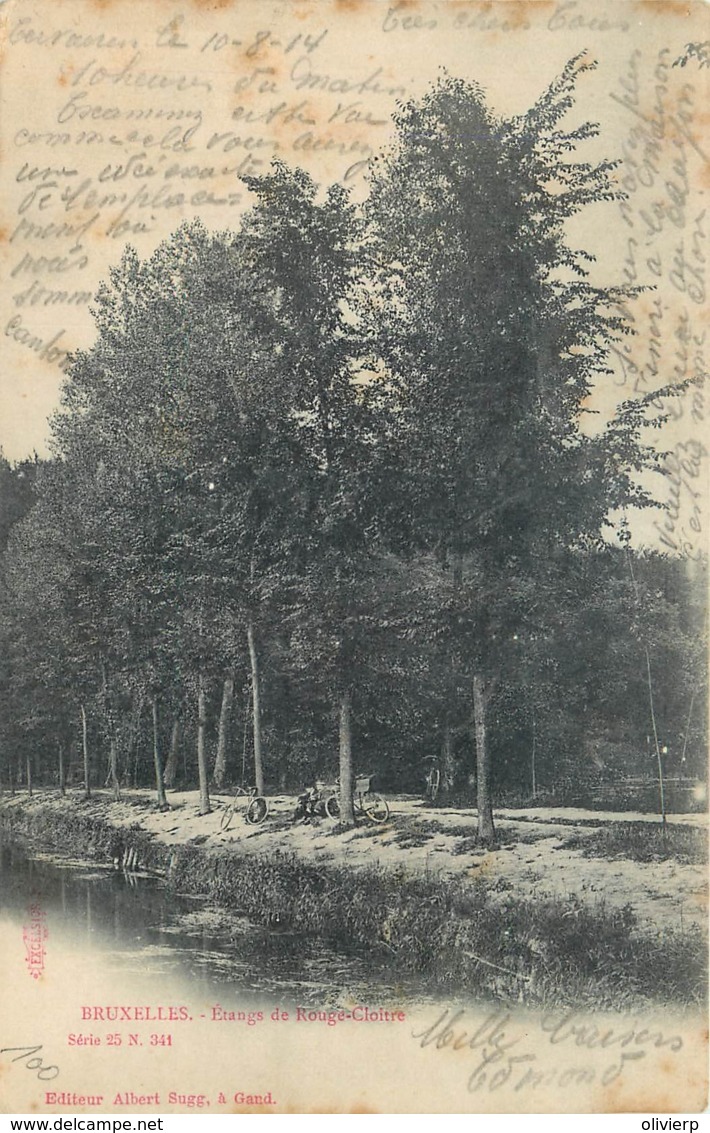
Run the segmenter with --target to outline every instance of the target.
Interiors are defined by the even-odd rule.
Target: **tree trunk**
[[[138,772],[141,722],[145,700],[145,693],[141,691],[138,700],[132,702],[132,710],[130,730],[130,737],[128,743],[125,765],[125,771],[126,777],[131,783],[134,788],[138,786]]]
[[[532,714],[532,735],[531,758],[532,797],[534,801],[537,797],[537,780],[536,757],[536,723],[534,709],[533,707]]]
[[[87,800],[91,796],[90,781],[89,754],[88,747],[88,734],[86,713],[84,703],[80,705],[82,721],[82,742],[83,754],[84,776],[84,796]]]
[[[31,758],[29,754],[26,757],[26,770],[27,790],[30,797],[33,795],[32,770]]]
[[[342,695],[340,703],[339,734],[339,771],[340,793],[340,820],[343,825],[352,826],[355,822],[353,804],[352,736],[351,721],[351,695],[350,690],[346,690]]]
[[[158,712],[157,697],[153,696],[152,702],[153,742],[153,751],[157,793],[157,801],[160,808],[164,810],[168,809],[159,749],[158,728]]]
[[[440,769],[440,795],[444,798],[449,797],[453,788],[454,778],[453,731],[451,721],[454,715],[454,709],[456,701],[456,667],[453,648],[449,648],[447,659],[449,695],[451,710],[447,712],[444,727],[442,741]],[[460,597],[463,585],[464,573],[464,557],[456,539],[452,554],[452,584],[456,602],[460,602]]]
[[[247,633],[251,670],[253,726],[254,772],[257,795],[264,795],[264,779],[262,759],[261,702],[260,676],[253,623],[250,617],[247,624]]]
[[[224,679],[223,692],[219,723],[217,751],[214,765],[213,778],[215,784],[219,789],[223,786],[226,772],[227,744],[229,718],[232,709],[234,690],[234,674],[230,672]]]
[[[279,747],[281,755],[278,761],[278,767],[273,768],[272,775],[278,781],[281,794],[287,793],[289,762],[290,743],[292,732],[294,709],[292,686],[288,673],[284,670],[281,675],[279,694],[279,710],[278,715],[280,726],[280,742]],[[289,639],[282,636],[279,642],[279,649],[285,657],[289,654],[291,645]],[[273,761],[273,753],[270,751],[270,760]]]
[[[109,688],[108,667],[106,661],[102,661],[102,677],[104,704],[109,735],[109,756],[110,778],[115,802],[120,800],[120,791],[118,773],[117,748],[112,708]]]
[[[125,768],[126,782],[135,789],[138,785],[138,777],[139,749],[137,741],[126,755]]]
[[[441,761],[441,794],[445,797],[449,797],[453,788],[454,778],[453,737],[450,723],[446,721],[442,738]]]
[[[120,789],[118,772],[117,747],[112,718],[109,725],[110,729],[110,741],[109,745],[110,759],[110,774],[114,800],[119,802],[120,798]]]
[[[170,747],[168,757],[163,775],[163,781],[166,788],[170,789],[174,787],[176,777],[179,746],[180,726],[179,717],[176,716],[173,721],[171,733]]]
[[[66,794],[66,782],[64,758],[64,744],[59,740],[58,747],[59,786],[62,797]]]
[[[490,844],[494,841],[495,835],[493,820],[490,784],[490,761],[486,730],[486,719],[487,697],[483,677],[476,673],[473,678],[473,693],[474,723],[476,743],[478,833],[479,841],[484,844]]]
[[[665,844],[667,819],[666,812],[664,785],[664,776],[658,734],[654,702],[650,657],[648,646],[644,646],[644,651],[646,663],[650,709],[658,771],[659,793],[660,810],[662,821],[664,845]]]
[[[211,813],[208,783],[208,778],[205,751],[206,707],[206,698],[202,674],[198,678],[198,716],[197,739],[197,753],[200,799],[199,815],[205,815]]]

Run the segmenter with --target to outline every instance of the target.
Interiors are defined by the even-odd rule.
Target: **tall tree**
[[[500,682],[516,668],[522,642],[550,632],[564,603],[567,576],[582,553],[601,546],[615,508],[649,503],[634,475],[654,463],[654,454],[640,442],[646,407],[624,405],[611,425],[593,435],[583,428],[584,407],[595,381],[608,372],[608,345],[628,329],[612,308],[620,292],[591,285],[584,264],[591,257],[568,247],[564,225],[577,211],[615,198],[611,161],[592,165],[570,159],[579,145],[597,132],[590,123],[566,131],[560,123],[573,104],[576,81],[589,65],[577,57],[527,113],[511,120],[498,119],[487,106],[480,88],[445,76],[423,100],[406,104],[396,113],[396,145],[375,163],[369,211],[375,278],[372,324],[386,370],[402,472],[395,528],[401,542],[407,517],[410,552],[429,552],[452,582],[439,618],[449,626],[452,663],[469,679],[476,744],[479,836],[488,843],[494,838],[490,785],[489,704]]]
[[[339,185],[331,188],[319,201],[316,185],[301,171],[291,172],[278,162],[269,176],[247,180],[259,202],[244,224],[245,254],[274,321],[271,331],[281,389],[286,390],[294,475],[299,477],[299,487],[290,500],[292,511],[284,528],[289,552],[281,560],[281,590],[299,610],[295,649],[307,639],[311,666],[326,674],[337,710],[342,822],[353,823],[352,723],[359,589],[371,570],[373,516],[368,482],[369,414],[357,378],[359,349],[353,300],[361,276],[360,229],[356,211]]]

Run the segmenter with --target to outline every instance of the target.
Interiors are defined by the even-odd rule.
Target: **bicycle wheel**
[[[372,822],[379,823],[385,822],[389,816],[389,806],[385,799],[373,792],[368,792],[362,799],[362,808],[367,816]]]
[[[255,825],[261,823],[266,817],[268,813],[268,804],[265,798],[256,795],[250,802],[246,810],[245,816],[248,823]]]
[[[336,795],[332,795],[325,800],[325,810],[328,817],[334,820],[340,818],[340,807],[338,798]]]
[[[224,807],[220,821],[220,830],[225,831],[229,828],[234,816],[235,804],[235,800],[230,802]]]

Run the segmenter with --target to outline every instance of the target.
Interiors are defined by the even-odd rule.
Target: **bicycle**
[[[259,825],[268,815],[268,804],[266,798],[258,795],[256,786],[246,788],[240,785],[236,789],[234,796],[225,806],[220,821],[220,830],[226,831],[229,827],[238,808],[241,799],[249,800],[245,805],[245,811],[244,816],[247,822],[252,825]]]
[[[425,784],[425,798],[432,803],[436,801],[439,792],[441,776],[439,768],[435,767],[431,767],[426,777]]]
[[[380,824],[386,822],[389,817],[390,812],[388,803],[384,798],[372,790],[372,782],[375,776],[362,776],[355,779],[353,795],[353,803],[356,814],[363,815],[372,822]],[[325,799],[324,805],[327,816],[334,820],[340,817],[341,810],[339,796],[339,786],[336,786]]]

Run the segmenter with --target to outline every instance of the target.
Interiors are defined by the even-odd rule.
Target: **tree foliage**
[[[423,98],[397,108],[391,147],[373,162],[369,198],[357,208],[339,186],[322,191],[306,174],[277,162],[267,176],[247,179],[254,205],[233,232],[208,233],[200,223],[185,224],[143,261],[129,247],[95,297],[95,342],[75,357],[53,425],[53,460],[0,467],[4,659],[0,680],[3,774],[14,782],[26,755],[42,780],[57,781],[57,745],[72,777],[120,786],[154,779],[163,804],[163,775],[199,781],[201,810],[208,812],[210,768],[218,786],[246,771],[260,789],[339,773],[347,822],[354,764],[399,787],[419,788],[426,753],[441,757],[447,790],[477,791],[480,838],[493,839],[492,788],[526,794],[575,780],[647,774],[648,690],[643,657],[654,656],[658,714],[680,772],[701,758],[704,676],[695,598],[684,564],[630,549],[617,516],[651,503],[642,475],[658,465],[650,401],[626,402],[609,423],[589,421],[590,392],[610,371],[609,348],[630,329],[618,312],[630,293],[591,284],[588,253],[569,246],[568,218],[616,198],[612,160],[589,165],[581,153],[594,125],[565,126],[586,60],[574,58],[528,112],[509,120],[495,116],[478,87],[444,75]]]

